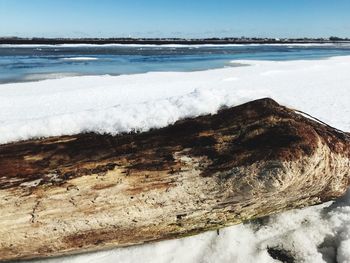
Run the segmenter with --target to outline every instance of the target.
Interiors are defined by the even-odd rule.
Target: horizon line
[[[254,36],[250,37],[246,36],[232,36],[218,37],[220,36],[214,37],[159,37],[135,37],[129,36],[127,37],[123,36],[117,37],[119,36],[103,37],[68,37],[60,36],[54,37],[32,36],[33,37],[11,36],[0,36],[1,39],[7,38],[10,39],[10,38],[17,39],[27,39],[25,40],[32,39],[171,39],[192,40],[221,39],[276,39],[274,40],[281,39],[279,40],[286,39],[328,39],[332,38],[339,39],[350,39],[350,35],[349,37],[339,37],[335,35],[330,35],[332,36],[312,37],[301,36],[299,37],[262,37]]]

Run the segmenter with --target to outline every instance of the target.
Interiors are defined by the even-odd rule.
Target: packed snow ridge
[[[234,106],[252,100],[264,97],[270,97],[285,105],[302,110],[340,129],[350,130],[349,108],[350,94],[348,84],[350,80],[348,72],[350,65],[350,57],[338,57],[325,60],[293,61],[276,62],[270,61],[234,61],[234,65],[242,64],[251,66],[232,67],[196,72],[157,72],[132,75],[110,76],[87,76],[69,77],[32,82],[4,84],[0,85],[0,144],[37,137],[68,135],[91,131],[114,134],[136,130],[141,131],[166,126],[182,118],[217,112],[223,106]]]

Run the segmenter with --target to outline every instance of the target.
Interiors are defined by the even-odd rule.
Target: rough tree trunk
[[[222,110],[217,114],[182,120],[168,127],[147,132],[117,136],[99,135],[92,133],[24,141],[0,146],[0,260],[53,256],[137,244],[146,242],[180,237],[239,223],[243,221],[264,216],[288,209],[316,204],[342,195],[349,184],[350,144],[348,135],[330,127],[309,119],[268,99],[263,99],[232,108]]]

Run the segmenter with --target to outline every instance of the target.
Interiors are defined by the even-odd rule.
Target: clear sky
[[[334,35],[341,37],[350,37],[350,0],[209,0],[0,0],[0,36],[45,37],[193,37],[255,36],[260,37],[326,37]]]

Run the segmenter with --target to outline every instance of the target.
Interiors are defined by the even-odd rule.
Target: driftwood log
[[[125,134],[117,136],[101,135],[92,133],[32,140],[0,145],[0,260],[33,258],[60,255],[139,244],[146,242],[180,237],[235,224],[288,209],[312,205],[338,197],[344,193],[350,182],[350,146],[349,135],[299,114],[292,110],[279,105],[271,99],[262,99],[239,106],[222,110],[217,114],[182,120],[168,127],[141,133]]]

